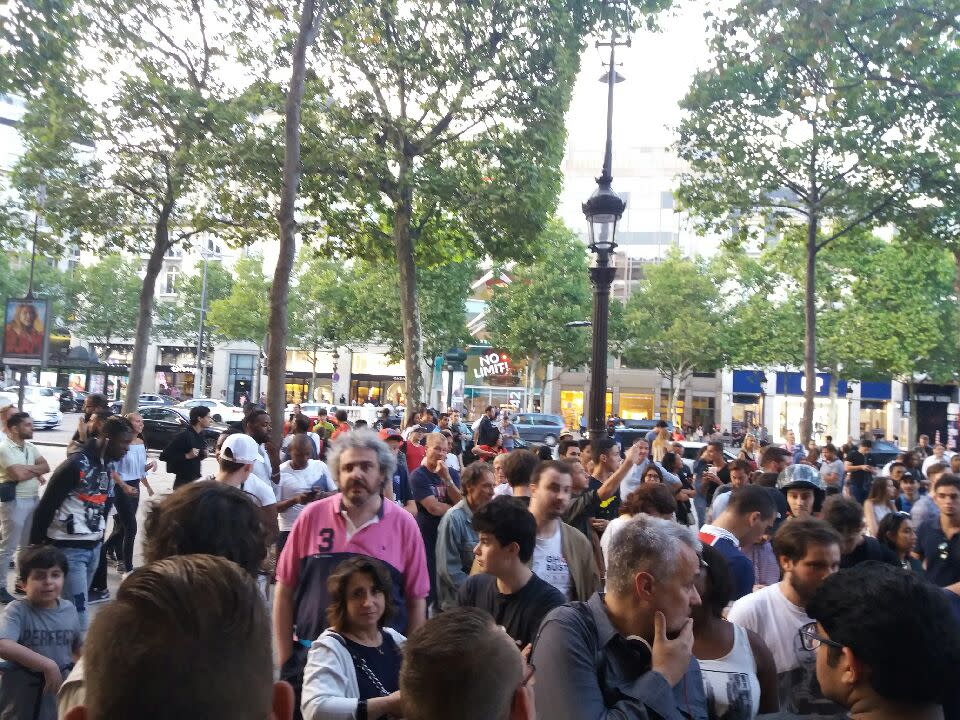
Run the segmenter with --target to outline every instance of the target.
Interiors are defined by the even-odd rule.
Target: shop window
[[[668,389],[667,391],[661,391],[660,406],[660,410],[661,418],[677,425],[682,426],[683,422],[685,400],[683,390],[678,395],[674,415],[670,417],[670,406],[671,394]]]
[[[712,427],[716,422],[715,403],[715,399],[712,395],[708,397],[698,396],[691,397],[691,424],[695,427],[699,426],[705,429]]]
[[[645,419],[652,419],[654,415],[654,398],[652,394],[640,393],[627,393],[621,392],[619,406],[619,414],[621,418],[634,420]]]

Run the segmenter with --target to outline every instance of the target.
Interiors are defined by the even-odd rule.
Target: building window
[[[164,257],[169,258],[177,259],[182,257],[183,253],[182,247],[178,245],[174,245],[167,249],[167,251]]]
[[[619,400],[619,414],[621,418],[633,420],[652,419],[654,414],[653,395],[648,393],[633,393],[621,392]]]
[[[164,293],[171,295],[176,293],[176,288],[179,272],[176,267],[169,267],[166,271],[164,283]]]

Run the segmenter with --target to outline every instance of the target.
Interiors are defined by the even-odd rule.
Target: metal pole
[[[203,262],[202,285],[200,304],[200,311],[198,337],[196,356],[196,368],[197,374],[194,385],[194,397],[197,398],[203,397],[203,387],[205,375],[203,364],[203,346],[206,292],[207,286],[207,276],[208,260],[206,255],[203,255]]]
[[[594,298],[592,319],[593,335],[589,408],[589,436],[593,446],[606,435],[606,404],[608,327],[610,289],[616,270],[610,264],[610,252],[603,250],[597,252],[596,265],[590,269],[590,277],[594,290]],[[615,81],[615,49],[617,45],[615,23],[611,23],[610,54],[607,81],[608,88],[606,138],[603,168],[597,184],[609,187],[612,182],[612,129],[613,97]]]
[[[448,372],[447,404],[446,402],[448,413],[452,408],[452,400],[453,378],[453,366],[454,365],[450,364],[447,366]]]

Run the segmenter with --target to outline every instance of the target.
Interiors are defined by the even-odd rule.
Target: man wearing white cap
[[[217,456],[219,468],[214,477],[215,481],[231,485],[240,489],[251,496],[254,501],[261,509],[263,525],[267,533],[267,544],[272,544],[278,536],[278,523],[277,500],[272,486],[252,472],[255,464],[262,462],[258,444],[248,435],[241,433],[227,435],[221,445]]]

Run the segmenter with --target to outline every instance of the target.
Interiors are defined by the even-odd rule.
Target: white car
[[[53,389],[39,386],[27,385],[24,389],[24,403],[23,408],[30,416],[35,429],[52,429],[58,426],[62,420],[62,414],[59,408],[59,393]],[[16,407],[19,397],[19,386],[7,386],[0,394],[0,405],[12,404]]]
[[[180,403],[178,407],[189,409],[198,406],[204,406],[210,408],[213,421],[219,423],[227,423],[242,422],[244,417],[243,412],[241,408],[223,401],[206,398],[194,398]]]

